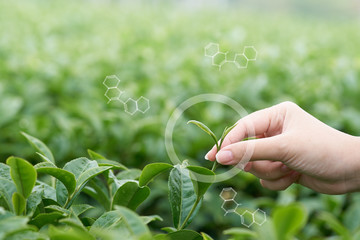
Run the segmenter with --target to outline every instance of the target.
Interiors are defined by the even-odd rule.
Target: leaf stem
[[[186,224],[195,210],[197,206],[200,201],[201,198],[197,198],[192,208],[182,224],[178,230],[183,230],[181,229],[185,228]]]

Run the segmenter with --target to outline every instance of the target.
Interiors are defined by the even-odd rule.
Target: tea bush
[[[92,227],[104,213],[106,219],[131,219],[140,225],[145,236],[164,234],[161,228],[168,227],[172,219],[171,208],[168,199],[168,174],[163,174],[146,186],[139,186],[141,171],[152,163],[170,163],[164,145],[164,130],[170,115],[179,104],[190,97],[204,93],[217,93],[231,97],[250,112],[287,100],[294,101],[317,118],[338,129],[359,136],[360,99],[359,88],[360,50],[357,45],[360,39],[359,24],[350,1],[289,1],[288,5],[269,5],[264,2],[265,9],[253,10],[233,1],[224,1],[220,4],[191,5],[169,1],[79,1],[0,1],[0,150],[2,187],[0,237],[17,238],[21,233],[30,238],[63,238],[64,234],[70,234],[74,239],[86,236],[98,237],[105,232]],[[203,232],[215,239],[272,239],[296,237],[300,239],[356,239],[360,220],[357,216],[360,210],[358,193],[336,196],[322,195],[296,185],[283,192],[273,192],[262,188],[256,178],[246,173],[241,173],[222,183],[214,183],[204,196],[202,206],[188,228],[199,233]],[[173,140],[180,159],[188,159],[190,164],[210,168],[211,164],[201,159],[212,144],[211,139],[185,124],[190,119],[197,119],[205,123],[218,135],[240,117],[228,108],[216,103],[202,103],[188,109],[176,125]],[[222,188],[229,186],[238,191],[238,199],[244,209],[264,208],[268,217],[266,224],[258,228],[244,229],[238,217],[223,215],[219,194]],[[107,101],[102,83],[105,77],[114,73],[121,79],[120,86],[126,93],[136,98],[143,96],[150,99],[150,110],[144,114],[127,115],[121,107]],[[240,51],[246,45],[253,45],[258,51],[258,58],[244,70],[227,65],[219,71],[204,54],[204,47],[210,42],[219,43],[223,51]],[[130,189],[152,189],[144,202],[125,200],[114,203],[112,192],[120,186],[113,182],[131,180],[126,186]],[[36,172],[36,182],[25,190],[17,189],[20,179],[10,172],[19,164]],[[78,157],[82,163],[98,174],[82,185],[78,181],[81,174],[68,165]],[[37,156],[21,135],[21,131],[41,139],[52,150],[55,161],[46,149],[36,150],[43,156]],[[82,157],[87,155],[86,149],[92,149],[115,162],[103,163],[99,155],[92,160]],[[103,189],[114,188],[104,193],[96,191],[96,183],[107,184]],[[114,229],[123,227],[122,220],[114,225]],[[111,238],[111,231],[106,231],[105,237]],[[60,171],[63,181],[55,177]],[[139,190],[145,199],[146,190]],[[33,183],[34,173],[27,184]],[[72,198],[68,199],[68,191],[72,192]],[[306,9],[303,13],[295,9]],[[140,219],[147,224],[140,224]]]

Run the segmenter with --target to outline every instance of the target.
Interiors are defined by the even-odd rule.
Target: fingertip
[[[245,172],[249,172],[251,170],[252,166],[252,162],[250,162],[246,164],[244,168],[244,170]]]

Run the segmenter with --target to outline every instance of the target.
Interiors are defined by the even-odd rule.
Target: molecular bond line
[[[258,209],[253,212],[246,210],[241,214],[237,211],[238,206],[242,205],[236,202],[235,198],[237,194],[237,193],[233,188],[229,187],[227,188],[223,188],[220,194],[219,195],[223,200],[224,201],[221,207],[225,212],[224,216],[225,216],[229,213],[234,213],[238,215],[241,219],[241,224],[249,228],[254,224],[256,224],[260,226],[264,223],[266,222],[266,213],[262,210],[258,208]]]
[[[233,63],[236,67],[240,69],[243,68],[247,68],[249,60],[250,61],[255,61],[257,57],[257,53],[256,49],[252,46],[245,46],[242,53],[236,53],[231,57],[229,53],[230,52],[222,52],[221,53],[220,48],[218,43],[209,43],[209,44],[205,46],[205,56],[207,57],[211,57],[212,61],[212,65],[218,67],[220,71],[223,65],[227,63]]]
[[[117,101],[123,104],[124,106],[124,111],[129,114],[132,115],[136,113],[137,112],[143,113],[147,112],[150,108],[150,104],[148,99],[142,96],[136,100],[132,99],[134,98],[129,98],[125,101],[124,101],[120,99],[121,95],[126,91],[121,91],[118,86],[119,86],[120,80],[116,75],[109,75],[111,76],[106,76],[106,77],[103,82],[103,84],[107,89],[104,95],[108,100],[108,104],[113,101]]]

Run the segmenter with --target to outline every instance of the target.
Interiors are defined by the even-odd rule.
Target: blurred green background
[[[324,122],[342,131],[360,136],[360,3],[356,1],[309,1],[294,0],[260,1],[61,1],[0,1],[0,6],[0,154],[2,163],[11,155],[23,157],[35,163],[38,159],[19,132],[24,131],[43,140],[52,150],[60,166],[74,158],[85,155],[88,148],[131,167],[140,168],[151,162],[169,162],[164,145],[164,130],[172,111],[186,99],[201,93],[216,93],[228,96],[240,103],[249,113],[287,100],[293,101]],[[273,207],[295,201],[303,203],[309,215],[308,224],[299,234],[299,239],[322,239],[336,234],[323,222],[317,219],[317,211],[326,211],[332,214],[348,229],[356,229],[360,224],[360,210],[359,193],[336,196],[322,195],[296,185],[283,192],[274,192],[263,189],[256,178],[245,172],[212,187],[198,216],[191,225],[193,229],[207,232],[216,239],[225,239],[222,230],[240,225],[239,219],[223,216],[219,194],[222,188],[232,186],[238,193],[238,201],[246,206],[265,209],[270,216]],[[189,119],[204,121],[219,135],[226,125],[230,125],[240,117],[235,112],[222,104],[204,103],[189,109],[178,123],[173,136],[175,149],[181,158],[188,158],[206,167],[203,157],[212,144],[211,139],[193,126],[184,124]],[[244,46],[254,46],[258,52],[257,60],[249,63],[247,69],[238,69],[229,63],[220,70],[211,64],[211,59],[204,56],[204,47],[211,42],[219,43],[221,51],[241,52]],[[135,100],[142,95],[150,100],[150,111],[128,115],[120,104],[107,103],[103,79],[113,73],[121,79],[119,87]],[[159,214],[167,222],[171,221],[165,176],[151,184],[152,195],[138,211],[142,214]],[[169,224],[153,223],[154,230]]]

